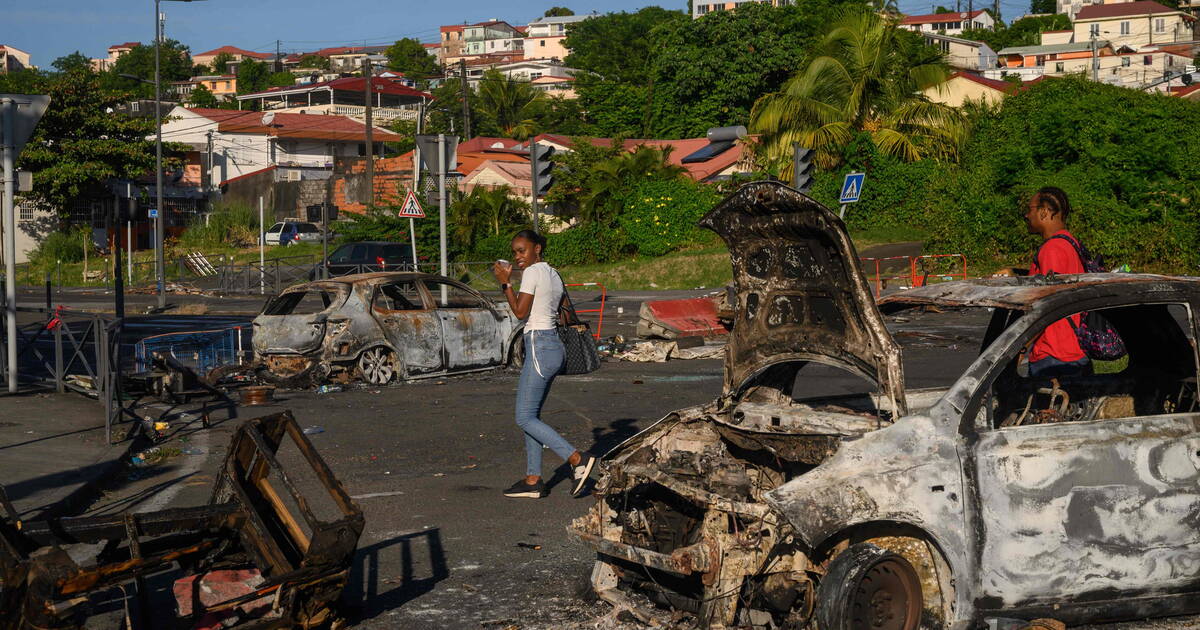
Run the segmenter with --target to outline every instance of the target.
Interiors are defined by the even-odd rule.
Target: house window
[[[1165,18],[1155,18],[1155,32],[1161,33],[1165,32]]]
[[[1089,33],[1091,37],[1098,37],[1100,33],[1100,29],[1099,24],[1091,24],[1089,28]]]
[[[532,72],[530,73],[529,74],[529,80],[535,80],[542,77],[544,73],[538,72]]]
[[[1131,60],[1130,58],[1126,56],[1121,59],[1121,66],[1123,67],[1127,67],[1131,66]]]
[[[1153,61],[1153,57],[1151,55],[1147,55],[1143,57],[1143,61],[1146,66],[1152,65]]]
[[[1127,21],[1122,21],[1120,24],[1120,35],[1130,35],[1130,23]]]
[[[1036,59],[1035,65],[1040,67],[1045,65],[1046,59],[1044,55],[1038,55],[1034,58]]]
[[[1064,63],[1062,62],[1057,62],[1055,65],[1055,72],[1060,73],[1064,72]]]
[[[545,40],[541,40],[540,39],[539,44],[541,47],[545,47],[546,43]]]

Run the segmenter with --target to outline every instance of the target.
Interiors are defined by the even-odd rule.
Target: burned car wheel
[[[901,556],[868,543],[862,543],[851,546],[834,558],[820,586],[816,612],[819,627],[823,630],[916,630],[920,621],[923,605],[922,592],[919,579],[911,564]]]
[[[389,349],[382,347],[375,347],[364,351],[358,360],[358,370],[361,377],[365,382],[377,385],[387,384],[395,378],[397,373],[395,355]]]
[[[519,369],[523,367],[525,358],[524,334],[518,334],[510,347],[509,352],[508,365]]]

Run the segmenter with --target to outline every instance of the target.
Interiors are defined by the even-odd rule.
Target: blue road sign
[[[157,218],[158,216],[158,210],[155,208],[152,208],[148,209],[148,217],[152,219]]]
[[[865,177],[865,173],[850,173],[846,175],[841,191],[839,202],[843,204],[857,202],[860,198]]]

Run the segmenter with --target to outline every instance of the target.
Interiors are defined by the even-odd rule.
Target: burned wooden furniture
[[[90,594],[133,581],[143,607],[145,600],[144,577],[173,568],[198,577],[215,571],[248,570],[262,577],[248,592],[221,602],[202,603],[197,595],[188,606],[179,606],[193,617],[230,609],[269,596],[270,605],[260,618],[247,620],[252,628],[318,628],[338,623],[337,607],[364,524],[362,513],[296,423],[289,411],[245,421],[236,431],[208,505],[136,514],[21,521],[6,498],[1,501],[8,516],[0,523],[0,629],[81,628]],[[92,563],[83,567],[67,553],[74,546],[98,545],[103,545]],[[291,468],[281,461],[281,449],[291,443],[307,467]]]

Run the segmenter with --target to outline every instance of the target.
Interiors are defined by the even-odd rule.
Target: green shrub
[[[616,220],[627,237],[629,244],[637,253],[648,256],[660,256],[701,239],[701,231],[697,224],[700,218],[718,203],[722,197],[711,187],[681,178],[666,180],[644,180],[633,187],[622,199],[622,209]]]
[[[1200,215],[1196,210],[1200,196],[1200,106],[1186,100],[1091,82],[1081,78],[1048,79],[1006,99],[1000,109],[980,115],[959,167],[934,188],[928,203],[927,223],[932,229],[931,250],[959,251],[976,260],[1028,260],[1039,239],[1028,234],[1022,217],[1027,197],[1041,186],[1056,185],[1068,193],[1073,211],[1069,221],[1072,230],[1095,253],[1103,254],[1111,266],[1127,263],[1138,269],[1194,273],[1200,261]]]
[[[37,266],[44,266],[53,265],[57,262],[70,263],[81,262],[84,258],[84,251],[85,243],[90,249],[91,245],[88,236],[91,229],[77,227],[64,231],[57,231],[49,234],[42,241],[29,255],[29,260]],[[89,249],[89,253],[94,250]]]
[[[554,266],[577,265],[590,264],[615,261],[628,250],[628,239],[622,230],[592,223],[573,227],[558,233],[547,235],[546,259]]]
[[[207,218],[199,217],[180,237],[180,245],[189,248],[215,246],[225,244],[237,247],[247,247],[257,243],[259,230],[258,214],[248,204],[217,204]]]
[[[512,260],[511,246],[512,234],[506,233],[481,238],[475,242],[474,246],[468,258],[472,261],[493,261],[499,259]]]

